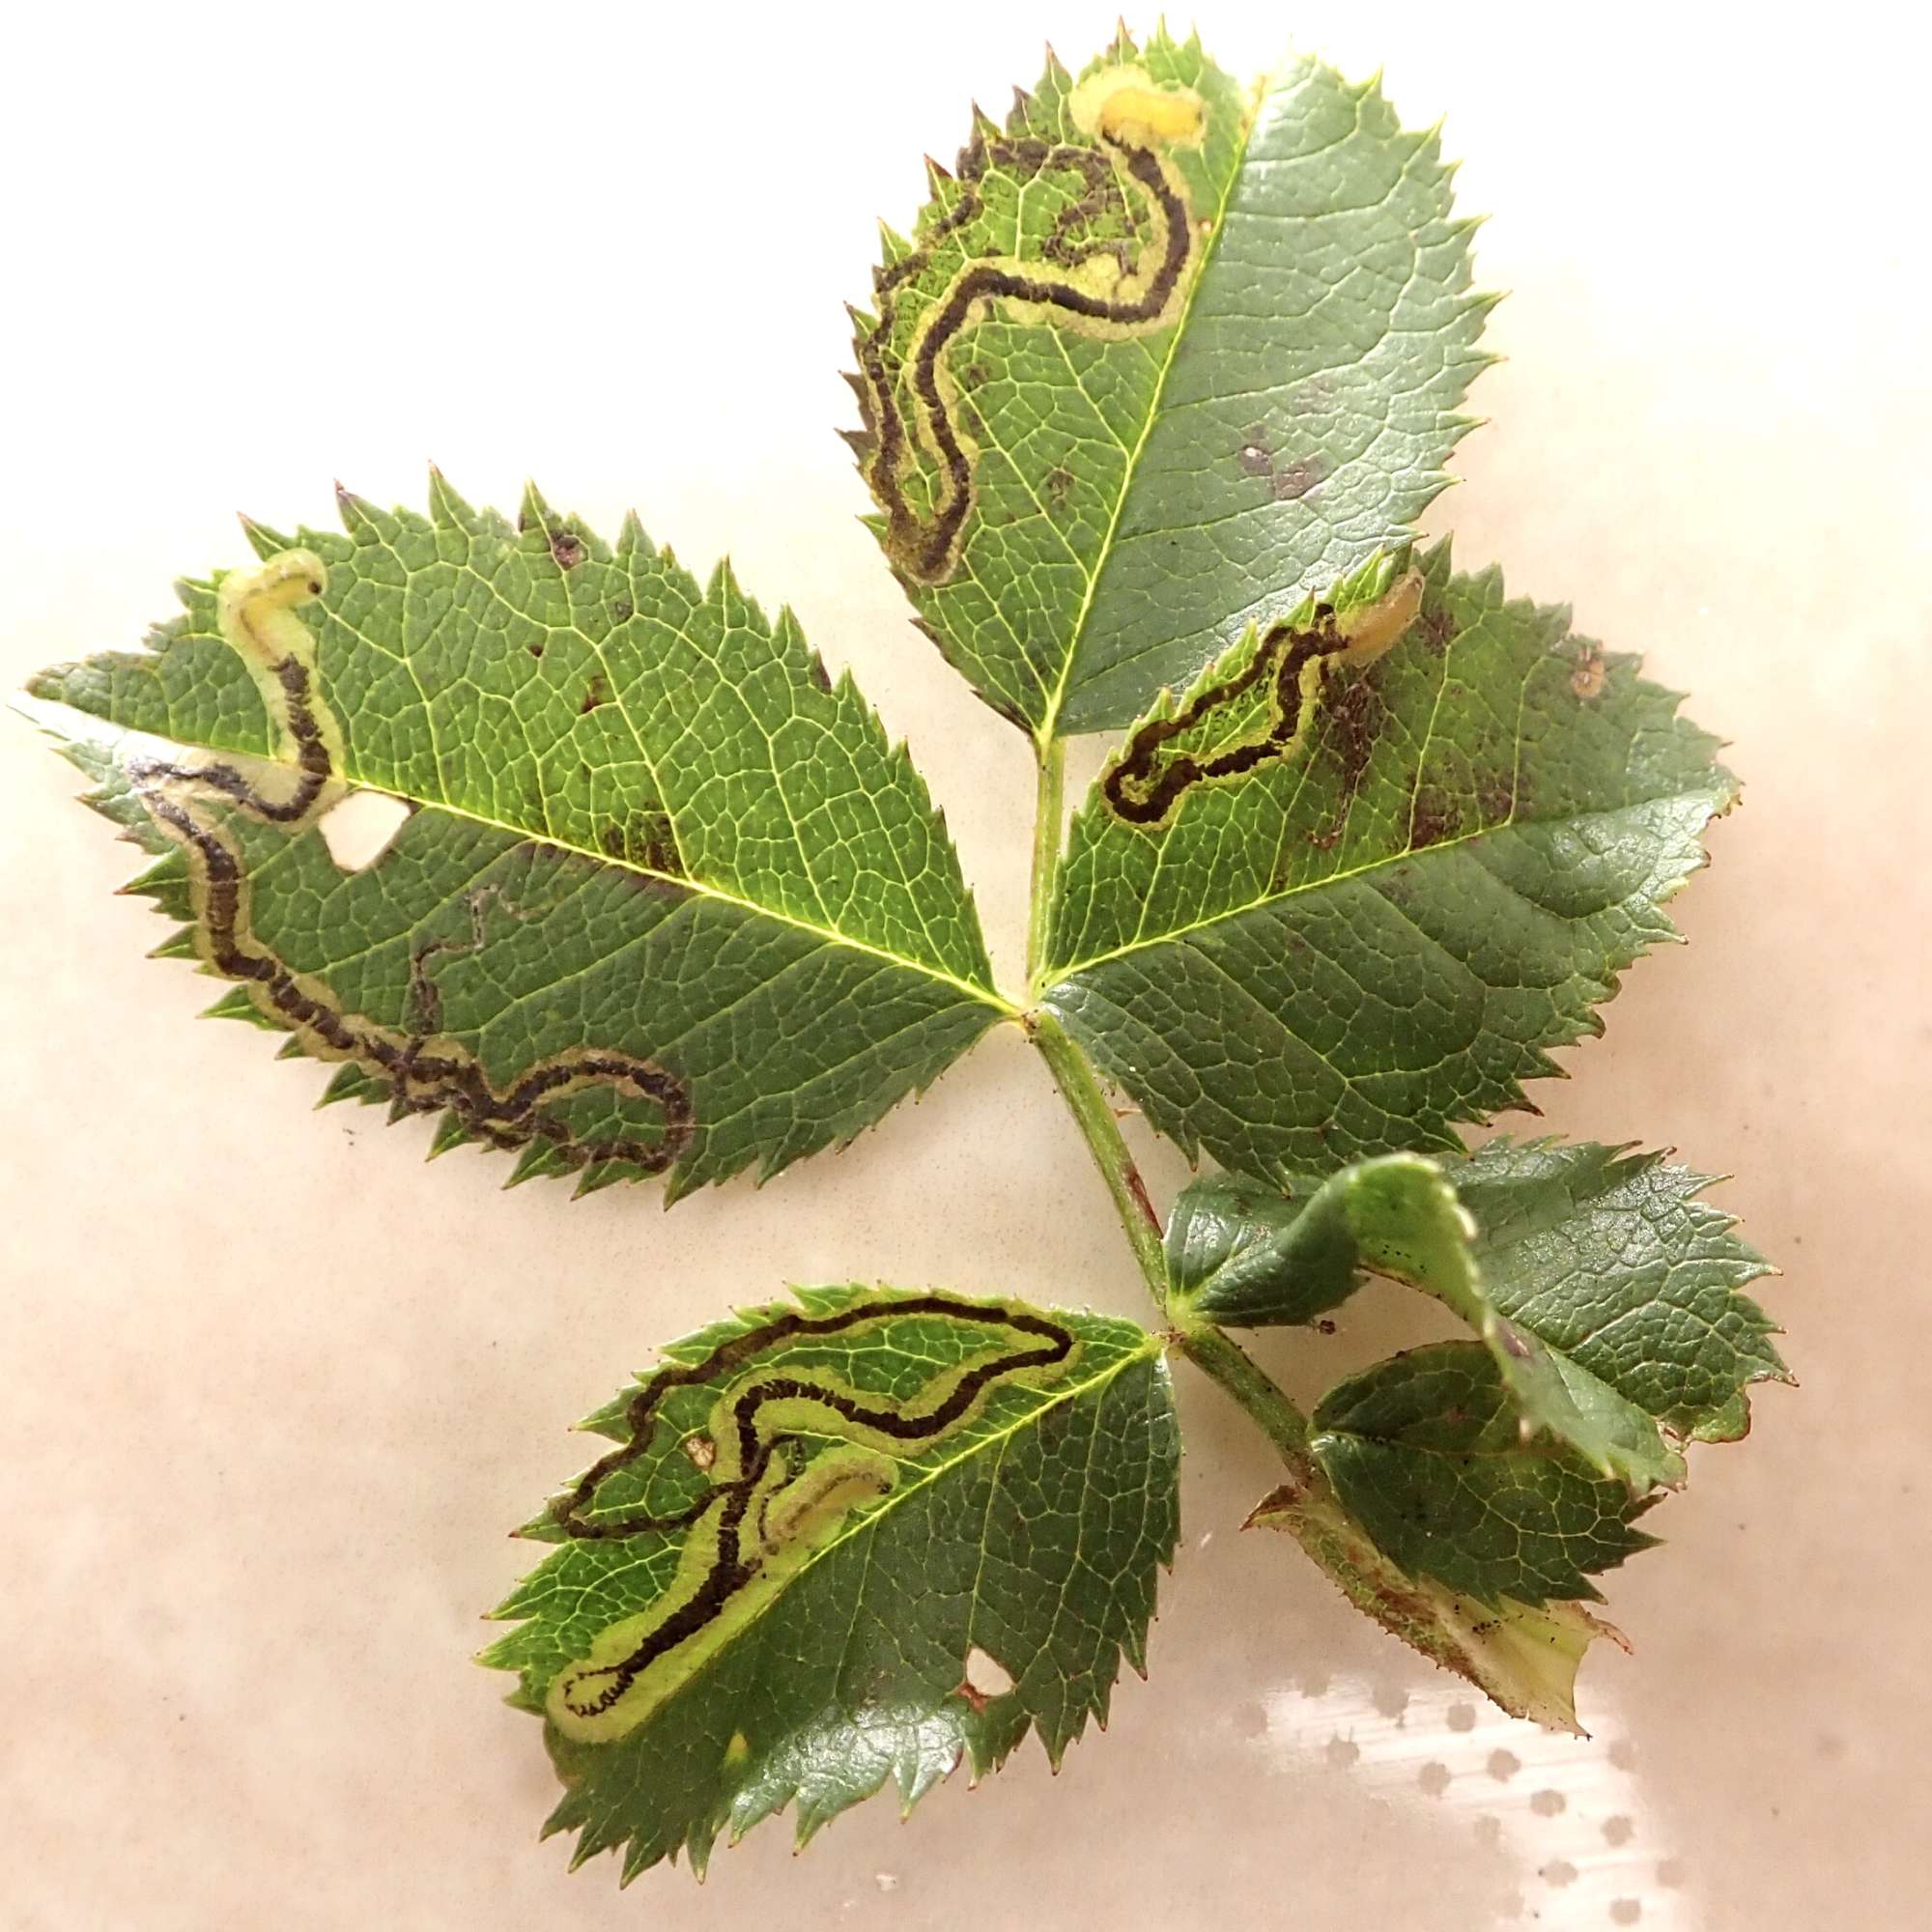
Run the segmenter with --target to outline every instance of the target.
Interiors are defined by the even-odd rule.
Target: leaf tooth
[[[1123,16],[1117,16],[1117,22],[1115,39],[1110,51],[1117,60],[1130,60],[1134,58],[1138,50]]]
[[[200,1014],[201,1018],[223,1018],[246,1020],[259,1023],[264,1017],[245,988],[241,986],[231,986]]]
[[[152,959],[193,958],[197,956],[194,928],[190,926],[179,926],[169,936],[149,952],[146,956]]]
[[[472,506],[454,490],[439,467],[433,461],[429,466],[429,497],[432,524],[438,527],[474,534],[478,528],[477,515]]]
[[[502,1184],[506,1190],[535,1177],[559,1175],[572,1172],[575,1165],[569,1156],[547,1140],[538,1137],[524,1147],[509,1177]]]
[[[466,1126],[452,1109],[443,1113],[437,1123],[425,1159],[432,1160],[453,1149],[473,1143],[478,1137]]]
[[[934,199],[945,202],[956,180],[954,173],[929,153],[923,156],[928,191]]]
[[[876,224],[882,260],[887,267],[893,266],[912,252],[912,242],[883,218],[877,218]]]
[[[615,555],[628,559],[634,557],[645,563],[653,560],[657,553],[646,533],[636,510],[626,509],[620,527]]]
[[[536,529],[548,535],[556,520],[554,513],[532,480],[526,480],[521,496],[517,519],[517,529],[524,534]]]
[[[847,301],[844,306],[856,337],[868,336],[875,331],[878,326],[878,317]],[[847,380],[857,380],[848,376]]]
[[[1050,40],[1044,45],[1044,71],[1046,80],[1057,87],[1065,87],[1071,79],[1070,73],[1059,57]]]
[[[293,539],[253,518],[248,513],[238,511],[237,515],[246,539],[258,556],[266,560],[296,546]]]
[[[365,1075],[354,1062],[345,1062],[338,1066],[316,1103],[318,1109],[348,1099],[361,1097]]]
[[[982,109],[976,99],[971,103],[970,116],[973,130],[976,135],[991,135],[997,137],[1001,131],[999,124]]]
[[[576,1200],[600,1191],[610,1186],[635,1178],[635,1164],[619,1160],[587,1163],[581,1171],[571,1198]]]
[[[877,437],[870,431],[855,429],[845,429],[835,432],[851,449],[861,469],[868,464],[877,447]]]
[[[395,518],[385,518],[367,497],[360,497],[338,481],[336,485],[336,516],[342,517],[342,526],[353,537],[388,537]]]

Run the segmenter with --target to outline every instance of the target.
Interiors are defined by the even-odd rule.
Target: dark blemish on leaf
[[[565,529],[551,533],[550,546],[552,555],[560,568],[568,570],[582,562],[585,554],[585,547],[580,538]]]
[[[1448,648],[1455,636],[1455,624],[1452,614],[1444,605],[1435,604],[1425,609],[1420,619],[1421,634],[1427,646],[1434,654],[1440,655]]]
[[[629,620],[634,614],[634,603],[628,598],[619,598],[613,602],[611,608],[611,613],[614,621],[622,623]]]
[[[1255,423],[1246,430],[1237,453],[1237,463],[1244,475],[1267,481],[1270,496],[1277,501],[1296,500],[1307,494],[1324,474],[1318,458],[1311,456],[1285,463],[1279,461],[1264,425]]]
[[[664,819],[657,822],[643,848],[643,863],[654,872],[680,879],[688,875],[668,821]]]
[[[536,659],[541,659],[544,654],[544,644],[540,641],[531,641],[525,646],[529,654]]]
[[[953,1691],[978,1716],[982,1716],[991,1700],[989,1696],[976,1689],[968,1678],[963,1678]]]
[[[1417,850],[1437,844],[1456,836],[1462,825],[1462,811],[1459,802],[1442,787],[1432,784],[1418,784],[1412,797],[1409,817],[1409,849]]]
[[[1601,648],[1593,643],[1584,643],[1576,659],[1570,679],[1570,689],[1580,701],[1589,702],[1597,698],[1604,690],[1607,677],[1605,657]]]
[[[630,867],[638,867],[677,879],[687,876],[668,817],[661,812],[637,812],[623,820],[607,822],[598,834],[599,846],[609,857]]]
[[[1338,1333],[1338,1324],[1334,1320],[1326,1318],[1317,1319],[1313,1325],[1318,1332],[1325,1336],[1332,1336]]]
[[[1056,507],[1064,506],[1072,490],[1074,479],[1070,471],[1063,466],[1057,466],[1048,472],[1045,481],[1045,487],[1049,497]]]
[[[808,674],[811,682],[822,692],[829,694],[832,689],[832,679],[820,656],[815,651],[808,654]]]
[[[1317,377],[1303,383],[1291,392],[1288,398],[1288,408],[1298,416],[1323,415],[1331,412],[1333,408],[1333,384],[1326,377]]]
[[[961,385],[966,388],[977,388],[990,380],[991,372],[986,364],[977,361],[967,365],[960,375]]]
[[[580,706],[580,715],[587,715],[609,701],[609,689],[607,680],[601,672],[591,677]]]
[[[1477,783],[1477,800],[1483,819],[1488,824],[1499,824],[1508,820],[1514,815],[1517,804],[1514,774],[1495,772],[1480,778]]]
[[[1328,850],[1342,838],[1350,810],[1360,789],[1377,746],[1389,720],[1372,671],[1350,680],[1328,698],[1321,745],[1338,769],[1340,783],[1334,810],[1326,827],[1307,835],[1316,849]]]
[[[1301,498],[1321,480],[1323,472],[1318,458],[1310,457],[1275,469],[1272,474],[1271,492],[1276,501],[1292,501]]]

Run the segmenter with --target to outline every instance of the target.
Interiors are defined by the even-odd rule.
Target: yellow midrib
[[[1243,166],[1264,95],[1264,84],[1253,90],[1236,156],[1214,213],[1213,224],[1203,258],[1189,287],[1157,377],[1148,412],[1127,461],[1094,570],[1089,577],[1044,717],[1035,735],[1042,752],[1056,735],[1055,726],[1101,580],[1111,556],[1118,528],[1145,446],[1160,414],[1165,385],[1190,322],[1193,308],[1221,241],[1227,208]]]

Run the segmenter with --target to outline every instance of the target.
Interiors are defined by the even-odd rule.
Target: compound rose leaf
[[[923,1087],[1009,1007],[994,989],[975,909],[942,822],[902,748],[892,748],[848,677],[832,682],[786,611],[770,623],[723,566],[703,587],[629,522],[615,550],[529,492],[516,525],[468,507],[436,476],[429,519],[341,497],[344,535],[248,528],[262,564],[178,588],[186,611],[134,654],[105,654],[41,674],[23,703],[98,783],[91,802],[160,859],[138,882],[185,929],[162,947],[238,983],[216,1008],[292,1033],[294,1048],[342,1064],[329,1094],[442,1116],[433,1151],[472,1140],[519,1153],[513,1176],[574,1174],[581,1189],[662,1172],[672,1196],[756,1163],[761,1177],[870,1124],[906,1093]],[[401,803],[400,824],[377,854],[339,855],[331,842],[336,808],[368,787]]]
[[[906,1807],[965,1758],[976,1776],[1000,1764],[1035,1729],[1055,1765],[1091,1716],[1104,1722],[1122,1657],[1142,1669],[1159,1568],[1171,1561],[1178,1530],[1178,1435],[1159,1340],[1118,1319],[939,1293],[839,1286],[800,1292],[796,1302],[751,1310],[686,1339],[585,1424],[617,1444],[522,1531],[558,1546],[494,1614],[520,1622],[481,1661],[521,1674],[512,1701],[539,1715],[565,1792],[547,1828],[578,1833],[577,1861],[621,1846],[624,1878],[684,1851],[700,1871],[721,1831],[733,1837],[795,1801],[798,1840],[891,1780]]]
[[[1123,34],[1076,79],[1055,61],[1001,126],[979,116],[952,172],[932,168],[932,194],[908,240],[888,232],[868,311],[853,315],[863,429],[850,438],[877,503],[879,537],[927,633],[986,701],[1039,738],[1126,724],[1163,686],[1184,686],[1256,618],[1264,624],[1404,534],[1447,480],[1443,465],[1466,424],[1456,409],[1485,357],[1474,348],[1490,299],[1469,292],[1468,223],[1450,218],[1450,176],[1434,132],[1404,131],[1374,80],[1355,87],[1313,58],[1294,58],[1259,91],[1241,90],[1202,52],[1160,32],[1138,50]]]
[[[1442,545],[1416,566],[1381,556],[1293,615],[1249,635],[1180,699],[1163,698],[1125,740],[1075,819],[1055,884],[1041,1001],[1160,1130],[1239,1173],[1324,1175],[1357,1157],[1405,1150],[1459,1151],[1453,1126],[1523,1102],[1522,1081],[1554,1070],[1546,1050],[1602,1028],[1593,1010],[1644,950],[1677,935],[1661,907],[1702,862],[1701,830],[1735,800],[1736,782],[1714,759],[1715,740],[1676,715],[1677,696],[1640,679],[1635,662],[1569,633],[1567,612],[1505,600],[1498,573],[1455,577]]]

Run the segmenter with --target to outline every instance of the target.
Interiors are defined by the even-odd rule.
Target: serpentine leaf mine
[[[771,624],[723,569],[703,587],[630,523],[615,550],[529,492],[516,526],[467,505],[437,476],[428,519],[341,497],[344,535],[248,528],[260,565],[180,588],[187,612],[136,654],[108,654],[41,674],[23,703],[98,782],[92,802],[160,859],[137,883],[184,925],[164,947],[237,983],[215,1009],[290,1034],[289,1050],[339,1063],[330,1096],[388,1101],[392,1115],[440,1115],[432,1152],[472,1141],[518,1154],[514,1175],[572,1174],[582,1189],[662,1173],[672,1195],[756,1162],[762,1174],[863,1129],[1013,1009],[993,988],[974,906],[926,789],[848,682],[829,680],[787,612]],[[410,809],[394,838],[359,869],[337,864],[320,828],[332,807],[363,786]]]
[[[523,1531],[557,1547],[497,1614],[521,1621],[483,1660],[522,1673],[516,1702],[540,1716],[567,1791],[551,1824],[580,1832],[579,1856],[624,1844],[627,1873],[685,1849],[700,1866],[719,1829],[737,1832],[795,1800],[801,1837],[891,1777],[908,1804],[965,1755],[983,1773],[1037,1728],[1055,1761],[1092,1715],[1103,1717],[1122,1655],[1140,1666],[1157,1570],[1175,1548],[1178,1444],[1159,1343],[1131,1322],[942,1293],[840,1287],[801,1291],[797,1304],[753,1310],[683,1342],[588,1423],[615,1445]]]

